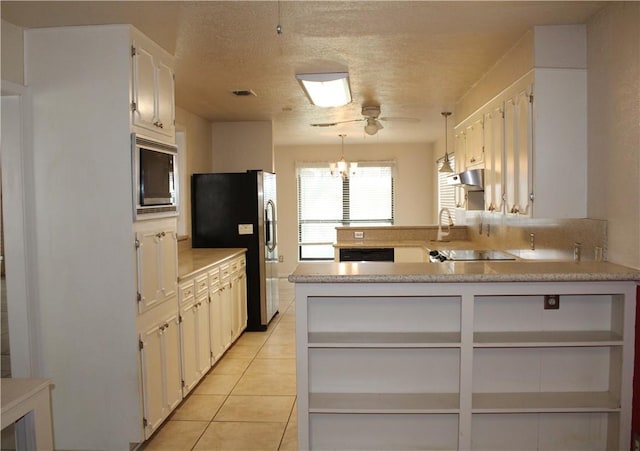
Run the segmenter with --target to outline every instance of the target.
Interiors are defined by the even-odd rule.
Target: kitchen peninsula
[[[524,261],[501,262],[386,263],[378,262],[302,263],[288,279],[295,284],[299,449],[436,449],[440,450],[513,449],[629,450],[630,434],[636,285],[640,278],[639,271],[606,262]]]

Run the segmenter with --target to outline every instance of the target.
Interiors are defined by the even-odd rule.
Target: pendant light
[[[454,172],[452,168],[449,160],[448,151],[448,137],[447,118],[453,113],[449,112],[441,112],[442,116],[444,116],[445,120],[445,153],[443,159],[443,163],[438,172],[443,172],[450,173]]]
[[[336,163],[330,163],[330,169],[331,175],[334,175],[337,169],[340,176],[344,179],[348,178],[350,174],[355,174],[357,167],[357,162],[347,163],[344,157],[344,138],[347,136],[344,134],[337,135],[342,139],[341,148],[341,159]]]

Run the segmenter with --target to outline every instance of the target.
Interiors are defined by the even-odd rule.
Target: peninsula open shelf
[[[628,449],[630,430],[635,283],[622,281],[446,283],[386,282],[309,282],[296,280],[298,425],[299,449],[417,449],[462,450],[536,449],[591,450]],[[559,296],[559,309],[545,309],[545,295]]]

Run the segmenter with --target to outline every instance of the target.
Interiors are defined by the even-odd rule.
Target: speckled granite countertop
[[[493,261],[453,262],[449,261],[440,263],[399,263],[377,262],[347,262],[335,263],[331,262],[303,263],[287,278],[292,283],[388,283],[399,282],[403,283],[442,282],[446,283],[471,282],[546,282],[569,281],[640,281],[640,271],[630,268],[606,262],[594,262],[586,261],[577,263],[565,261]]]
[[[181,281],[192,276],[197,273],[210,267],[223,262],[223,261],[243,254],[247,250],[243,248],[192,248],[184,246],[179,246],[178,251],[178,281]]]

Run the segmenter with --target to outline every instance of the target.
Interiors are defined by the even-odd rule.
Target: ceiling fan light
[[[346,105],[351,102],[351,95],[349,81],[349,77],[347,72],[339,72],[335,73],[297,74],[296,77],[312,104],[322,107],[334,107]]]
[[[367,120],[367,124],[364,128],[365,132],[369,135],[375,135],[382,127],[380,123],[374,119],[370,118],[368,119]]]

